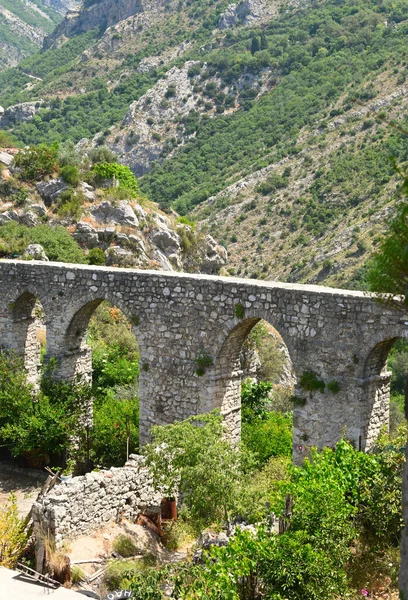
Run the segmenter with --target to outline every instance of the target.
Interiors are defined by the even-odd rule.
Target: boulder
[[[180,252],[180,239],[179,235],[175,232],[167,229],[156,230],[151,236],[151,239],[154,244],[168,256],[168,255]]]
[[[218,244],[210,235],[206,235],[206,243],[204,246],[201,257],[200,272],[211,275],[217,275],[222,267],[227,263],[228,254],[226,249]]]
[[[2,213],[0,213],[0,225],[2,225],[10,221],[11,219],[10,215],[9,214],[7,210],[6,212]]]
[[[131,206],[127,202],[123,201],[119,202],[117,206],[112,204],[111,202],[105,201],[91,210],[91,214],[96,221],[103,223],[113,223],[127,226],[138,227],[139,222],[137,217]]]
[[[28,260],[49,261],[49,260],[43,248],[40,244],[29,244],[26,249],[22,256],[23,259]]]
[[[131,251],[125,249],[118,246],[112,246],[105,251],[105,258],[107,266],[116,266],[127,267],[135,265],[135,258]]]
[[[52,202],[56,200],[61,193],[68,188],[67,183],[61,178],[57,178],[59,179],[54,179],[47,182],[40,182],[36,184],[37,191],[43,199],[46,206],[51,206]]]
[[[8,167],[10,167],[13,161],[14,156],[4,151],[0,151],[0,165],[4,165]]]
[[[30,206],[30,210],[40,217],[45,216],[47,211],[46,210],[45,206],[42,204],[33,204],[31,205]]]
[[[27,211],[27,212],[20,215],[20,222],[25,225],[29,227],[35,227],[38,223],[38,217],[36,213],[31,210]]]
[[[45,103],[42,101],[37,101],[33,102],[27,102],[21,103],[8,107],[0,118],[2,128],[5,127],[11,126],[14,124],[22,122],[27,122],[31,121],[40,109],[45,107]]]

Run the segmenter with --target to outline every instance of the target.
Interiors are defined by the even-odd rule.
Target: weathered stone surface
[[[136,227],[138,226],[138,220],[132,208],[128,203],[123,201],[119,202],[117,206],[112,204],[111,202],[105,201],[91,210],[90,212],[95,220],[101,223],[115,223],[120,225],[124,225]]]
[[[118,518],[125,518],[134,520],[140,512],[149,513],[159,513],[161,497],[152,487],[150,474],[144,464],[144,459],[140,456],[132,455],[125,467],[89,473],[83,476],[65,480],[55,487],[50,493],[34,504],[33,511],[33,516],[35,531],[49,531],[58,544],[66,537],[74,537],[88,532]]]
[[[37,101],[33,102],[26,102],[14,105],[7,108],[4,113],[0,118],[0,127],[7,127],[12,125],[16,123],[24,122],[28,122],[33,119],[36,114],[40,109],[45,107],[45,103],[42,101]]]
[[[14,156],[4,151],[0,151],[0,164],[6,165],[7,167],[11,166]],[[1,116],[1,112],[0,114]]]
[[[33,227],[37,225],[38,223],[38,217],[37,215],[34,211],[30,210],[26,212],[21,214],[20,215],[20,219],[21,223],[29,227]]]
[[[278,12],[280,2],[272,2],[269,0],[243,0],[241,2],[230,4],[220,18],[219,23],[219,29],[226,29],[240,25],[251,25],[258,21],[269,18]]]
[[[47,261],[49,260],[45,252],[43,247],[39,244],[29,244],[26,249],[23,255],[24,258],[30,258],[37,261]]]
[[[37,191],[43,199],[46,206],[50,206],[64,190],[68,189],[68,185],[66,183],[61,177],[57,179],[51,180],[48,182],[43,181],[36,184]]]
[[[56,376],[63,378],[89,377],[91,370],[90,352],[86,344],[86,333],[89,319],[98,304],[104,299],[121,309],[132,321],[140,349],[141,361],[148,368],[140,372],[140,436],[143,444],[148,438],[151,425],[168,423],[218,407],[224,416],[232,438],[238,438],[240,431],[241,347],[249,332],[261,318],[276,328],[287,346],[297,381],[305,371],[314,371],[325,383],[337,381],[340,389],[336,394],[328,390],[310,392],[297,385],[295,395],[303,401],[295,406],[293,436],[295,462],[301,461],[311,446],[332,446],[345,434],[359,449],[371,448],[381,426],[388,422],[389,375],[386,370],[387,355],[396,338],[407,336],[406,324],[401,313],[379,304],[374,298],[359,292],[319,287],[198,275],[72,265],[48,264],[19,261],[0,261],[0,334],[3,346],[16,349],[29,358],[26,352],[33,301],[38,298],[43,305],[47,322],[47,360],[55,357],[57,364]],[[201,377],[197,375],[197,357],[207,354],[213,360]]]

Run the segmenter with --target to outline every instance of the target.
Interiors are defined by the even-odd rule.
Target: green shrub
[[[340,385],[338,381],[331,381],[327,383],[327,389],[333,393],[336,394],[340,391]]]
[[[7,257],[14,257],[23,253],[29,243],[36,243],[42,245],[49,259],[57,262],[76,263],[81,264],[85,263],[85,258],[81,249],[78,244],[64,227],[53,227],[44,224],[29,228],[13,221],[0,226],[0,255]]]
[[[138,551],[137,547],[129,536],[123,534],[119,534],[115,539],[113,543],[113,548],[115,552],[116,552],[124,558],[128,558],[137,555]]]
[[[162,491],[163,496],[172,497],[177,489],[185,498],[185,503],[189,510],[193,526],[199,529],[204,526],[224,519],[233,505],[235,497],[249,457],[249,452],[235,448],[224,438],[224,430],[221,416],[214,410],[212,413],[195,416],[184,421],[165,426],[154,426],[151,431],[153,442],[144,446],[143,451],[152,474],[155,488]]]
[[[30,181],[34,181],[39,180],[58,171],[57,152],[57,147],[41,144],[41,145],[28,148],[22,150],[17,153],[14,158],[14,165],[20,169],[20,175],[23,180]]]
[[[74,187],[77,187],[80,181],[80,174],[77,166],[73,165],[64,165],[61,170],[61,176],[65,182]]]
[[[263,465],[272,457],[291,457],[292,453],[292,425],[293,419],[291,414],[284,415],[277,412],[271,412],[261,421],[257,420],[247,423],[243,423],[242,430],[242,442],[257,458],[258,465]]]
[[[115,163],[99,163],[94,165],[93,172],[98,180],[108,179],[109,180],[114,178],[119,181],[121,187],[125,188],[130,193],[132,197],[136,197],[138,190],[138,185],[135,177],[129,167]]]
[[[60,194],[59,199],[58,215],[62,217],[71,217],[75,222],[79,220],[82,214],[82,209],[85,198],[83,194],[79,192],[75,192],[72,188],[68,188],[70,189],[65,190]]]
[[[299,381],[299,385],[304,389],[308,391],[319,391],[323,393],[326,386],[323,380],[319,379],[316,373],[312,371],[305,371],[302,375]]]
[[[102,163],[115,163],[117,158],[116,154],[106,146],[99,146],[101,147],[93,148],[89,153],[89,157],[91,161],[94,165]]]
[[[249,380],[244,382],[243,383],[241,389],[241,405],[242,423],[251,423],[255,421],[263,420],[268,418],[268,413],[265,407],[269,402],[269,395],[274,385],[270,382],[261,381],[259,383]]]
[[[241,304],[239,303],[234,305],[234,312],[235,316],[239,319],[243,319],[245,314],[245,307]]]
[[[94,248],[89,251],[89,252],[87,256],[88,264],[93,265],[105,265],[105,255],[102,249],[98,248]]]

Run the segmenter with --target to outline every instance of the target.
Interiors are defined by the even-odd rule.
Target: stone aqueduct
[[[0,261],[0,346],[23,354],[30,378],[34,382],[39,372],[39,346],[37,341],[35,309],[37,300],[41,302],[45,315],[47,340],[46,359],[56,358],[56,377],[68,379],[91,376],[91,356],[86,341],[87,326],[96,307],[105,299],[120,309],[132,323],[139,344],[141,357],[140,386],[140,434],[142,442],[147,440],[151,425],[169,423],[219,407],[234,438],[240,434],[240,395],[241,375],[239,355],[243,341],[257,322],[263,319],[275,327],[286,343],[298,381],[304,371],[315,371],[324,382],[338,381],[339,392],[304,391],[299,385],[295,395],[304,399],[294,410],[293,444],[295,461],[299,462],[308,446],[331,446],[344,435],[362,450],[368,450],[382,425],[388,422],[389,406],[389,374],[386,370],[387,355],[395,340],[408,335],[408,328],[402,314],[380,304],[373,298],[358,292],[321,287],[195,275],[36,262]],[[211,358],[203,370],[205,374],[197,375],[197,364],[203,356]]]

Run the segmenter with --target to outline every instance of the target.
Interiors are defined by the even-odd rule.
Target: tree
[[[248,467],[250,455],[235,447],[226,439],[221,415],[216,411],[209,413],[191,417],[182,422],[177,422],[171,425],[153,427],[151,431],[153,439],[152,443],[144,446],[143,451],[152,474],[155,487],[168,497],[174,496],[177,492],[185,497],[185,502],[197,529],[222,520],[228,516],[228,512],[232,508],[239,483],[242,479],[244,465]]]
[[[405,197],[397,208],[397,213],[382,244],[379,251],[375,256],[369,268],[367,277],[371,290],[379,293],[381,299],[406,312],[408,308],[408,202],[407,198],[408,192],[408,178],[406,178],[403,185],[403,191]],[[404,528],[401,541],[401,558],[399,580],[400,596],[401,600],[408,600],[408,471],[407,467],[408,459],[408,444],[406,444],[406,464],[404,469],[402,485],[403,495],[403,508]],[[405,389],[405,414],[407,418],[408,406],[408,380]],[[403,297],[403,302],[395,298],[395,294]]]
[[[369,268],[367,276],[369,284],[371,290],[379,293],[382,298],[401,308],[401,301],[395,302],[393,298],[389,298],[388,294],[399,295],[404,297],[404,309],[408,309],[408,201],[405,200],[397,209],[397,213],[390,226],[389,232],[382,244],[379,251],[375,256]],[[404,188],[408,188],[408,178],[404,184]]]
[[[268,49],[268,41],[264,32],[262,32],[261,37],[261,41],[260,46],[261,50],[265,50]]]
[[[253,55],[260,50],[260,44],[259,39],[255,36],[253,36],[251,44],[251,54]]]

